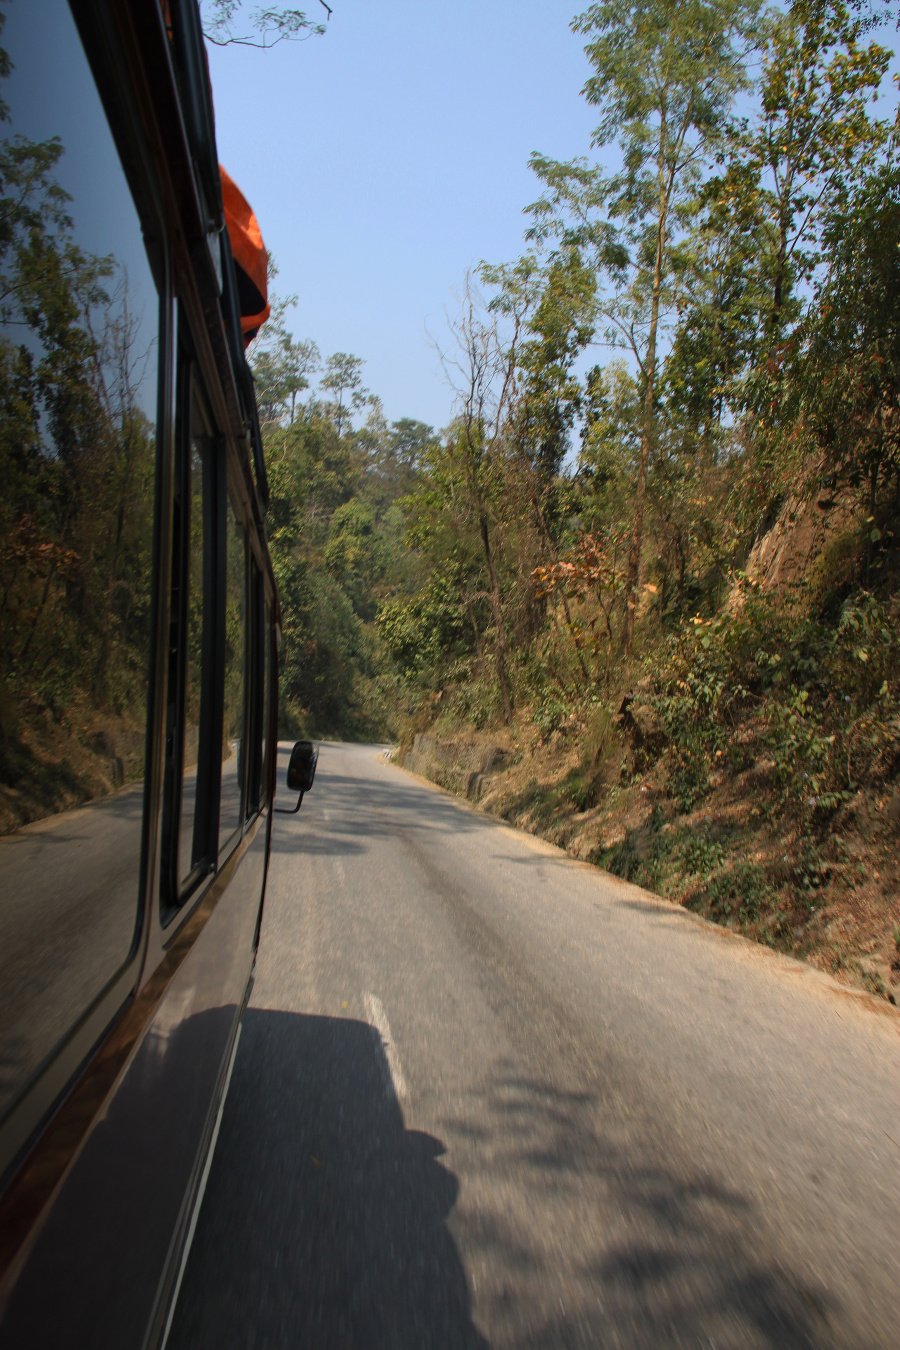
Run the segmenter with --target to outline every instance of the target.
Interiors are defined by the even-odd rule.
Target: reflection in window
[[[246,539],[229,499],[226,514],[226,593],[225,616],[224,697],[219,840],[220,848],[240,825],[244,758],[245,724]]]
[[[183,707],[182,780],[181,805],[178,839],[178,880],[182,888],[194,867],[203,862],[206,846],[201,822],[197,817],[197,801],[204,621],[204,475],[209,472],[209,441],[203,432],[199,409],[195,408],[184,483],[182,488],[180,524],[187,538],[187,555],[184,570],[186,595],[182,597],[184,634],[181,646],[185,654]]]
[[[247,737],[248,750],[247,761],[247,781],[245,813],[248,819],[256,814],[263,804],[265,777],[265,732],[267,712],[267,651],[266,642],[267,628],[265,590],[262,576],[251,553],[250,558],[250,586],[251,604],[250,627],[252,654],[249,703],[250,709]]]
[[[135,939],[142,831],[157,377],[158,299],[143,245],[142,230],[65,0],[10,6],[0,38],[0,99],[7,112],[0,124],[0,720],[0,999],[0,1113],[125,963]]]
[[[261,781],[260,806],[265,805],[268,789],[269,761],[270,748],[269,743],[269,725],[271,714],[271,605],[267,599],[264,606],[264,615],[262,639],[263,651],[262,671],[263,687],[263,715],[261,745]]]

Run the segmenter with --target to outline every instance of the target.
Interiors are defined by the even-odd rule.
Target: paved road
[[[170,1342],[170,1350],[510,1347],[688,1347],[692,1350],[871,1348],[900,1345],[900,1023],[796,964],[735,939],[475,812],[380,759],[376,748],[325,745],[313,791],[297,817],[278,816],[256,982]]]

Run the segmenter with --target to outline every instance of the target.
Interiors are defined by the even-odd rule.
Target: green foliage
[[[469,677],[454,686],[449,703],[449,710],[452,715],[479,730],[497,722],[502,717],[502,710],[496,682],[487,675],[483,674],[476,678]],[[455,672],[451,669],[451,678],[454,673],[465,677],[468,673],[458,666]]]
[[[734,921],[741,930],[745,931],[759,924],[777,905],[776,894],[764,870],[756,862],[744,861],[714,875],[694,893],[689,903],[690,908],[701,911],[716,922]],[[777,919],[770,932],[773,939],[781,935],[784,922]]]
[[[889,780],[900,762],[900,693],[895,682],[900,649],[897,598],[884,602],[869,594],[854,594],[845,601],[837,623],[826,622],[806,604],[750,593],[739,608],[707,622],[696,621],[681,631],[669,649],[670,669],[657,700],[672,750],[668,756],[670,792],[685,810],[701,796],[718,761],[741,766],[748,742],[769,761],[781,809],[810,830],[822,829],[841,802],[864,786]]]
[[[843,197],[851,183],[872,165],[877,149],[887,140],[887,127],[871,118],[867,107],[886,70],[890,53],[875,43],[863,44],[864,25],[838,0],[797,0],[783,14],[773,10],[767,17],[761,49],[762,70],[759,112],[754,122],[744,124],[734,136],[730,167],[723,190],[746,216],[754,215],[761,238],[760,256],[771,290],[769,318],[774,332],[782,331],[790,286],[812,275],[820,261],[816,245],[824,211]]]
[[[385,526],[396,540],[394,555],[402,552],[399,536],[402,527],[403,513],[395,503],[415,490],[429,454],[434,452],[437,443],[432,427],[415,419],[403,418],[388,426],[374,408],[366,425],[358,434],[357,439],[365,456],[365,477],[363,493],[380,521],[389,515],[393,524]]]
[[[817,293],[817,304],[801,331],[802,344],[793,371],[793,397],[785,407],[785,416],[797,416],[809,449],[821,454],[820,476],[833,489],[850,488],[863,508],[867,525],[865,585],[877,584],[879,557],[894,538],[897,493],[900,488],[900,317],[897,304],[900,280],[900,168],[893,157],[859,185],[854,194],[833,210],[826,225],[832,264]]]
[[[320,369],[320,353],[315,343],[308,339],[296,341],[288,331],[286,321],[287,311],[297,303],[297,296],[289,296],[282,299],[273,298],[272,312],[253,345],[252,363],[260,421],[262,425],[294,423],[299,396],[310,387],[310,380]],[[278,271],[270,259],[269,274],[270,283]]]
[[[467,654],[472,648],[472,632],[459,599],[459,577],[452,567],[441,573],[434,573],[428,580],[427,588],[411,599],[396,598],[384,601],[378,616],[379,633],[385,649],[402,674],[408,678],[420,677],[425,684],[443,686],[448,664]]]
[[[547,190],[530,209],[534,222],[529,236],[541,240],[555,237],[586,252],[609,287],[598,303],[608,344],[626,349],[640,373],[639,449],[633,477],[631,514],[624,588],[623,642],[626,654],[631,654],[641,585],[648,477],[660,440],[658,405],[662,327],[672,309],[681,305],[680,268],[676,265],[679,237],[684,236],[708,159],[721,141],[732,100],[747,85],[746,64],[759,10],[758,0],[687,0],[675,5],[637,5],[631,0],[601,0],[573,21],[573,28],[589,37],[585,50],[594,70],[583,93],[602,113],[592,141],[595,146],[617,143],[623,165],[609,177],[602,165],[591,166],[583,159],[564,164],[534,155],[532,165]]]
[[[543,741],[547,739],[564,725],[571,713],[571,706],[561,695],[559,691],[551,687],[543,690],[531,709],[531,721]]]
[[[574,362],[593,337],[596,281],[594,270],[585,264],[579,249],[566,245],[552,256],[542,276],[535,267],[532,281],[536,288],[533,311],[528,320],[525,338],[516,352],[521,382],[513,432],[525,472],[532,478],[532,495],[547,498],[559,476],[574,420],[581,407],[582,388],[574,372]],[[499,283],[505,279],[498,268],[493,275]],[[502,303],[503,289],[493,303]],[[482,275],[487,280],[492,274],[486,269]]]
[[[327,408],[333,418],[338,437],[340,437],[345,425],[350,423],[350,419],[365,406],[369,392],[363,385],[361,372],[364,362],[361,358],[340,351],[327,358],[325,371],[319,386],[333,397]]]
[[[350,599],[355,613],[362,619],[370,621],[375,617],[376,604],[374,588],[384,569],[379,542],[375,532],[375,518],[371,508],[360,497],[355,497],[336,509],[331,518],[323,559],[326,568]]]

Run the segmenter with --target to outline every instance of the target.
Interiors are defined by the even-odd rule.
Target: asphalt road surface
[[[900,1020],[812,971],[733,937],[492,820],[386,762],[377,748],[325,744],[314,787],[297,817],[277,816],[257,976],[168,1350],[306,1350],[415,1350],[487,1347],[689,1347],[694,1350],[866,1348],[900,1346]]]

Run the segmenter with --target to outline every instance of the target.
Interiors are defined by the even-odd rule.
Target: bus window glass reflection
[[[262,637],[263,653],[263,703],[261,753],[261,807],[268,803],[269,760],[270,752],[270,726],[272,699],[271,694],[272,663],[271,658],[272,636],[272,613],[270,601],[265,600]]]
[[[182,789],[178,854],[178,879],[183,885],[194,867],[203,861],[206,845],[196,811],[200,752],[201,698],[203,667],[203,644],[206,604],[204,590],[205,526],[204,515],[204,495],[210,455],[208,439],[198,427],[199,410],[195,410],[189,448],[184,498],[186,519],[183,523],[187,541],[184,649],[185,659],[183,706]]]
[[[0,941],[0,1116],[125,965],[137,939],[150,630],[159,317],[159,298],[143,244],[142,229],[68,5],[59,0],[5,7],[0,43],[0,100],[8,109],[0,128],[0,482],[0,597]]]
[[[226,508],[225,610],[224,653],[224,695],[219,826],[219,844],[220,850],[240,826],[244,764],[245,725],[247,552],[245,533],[228,498]]]

